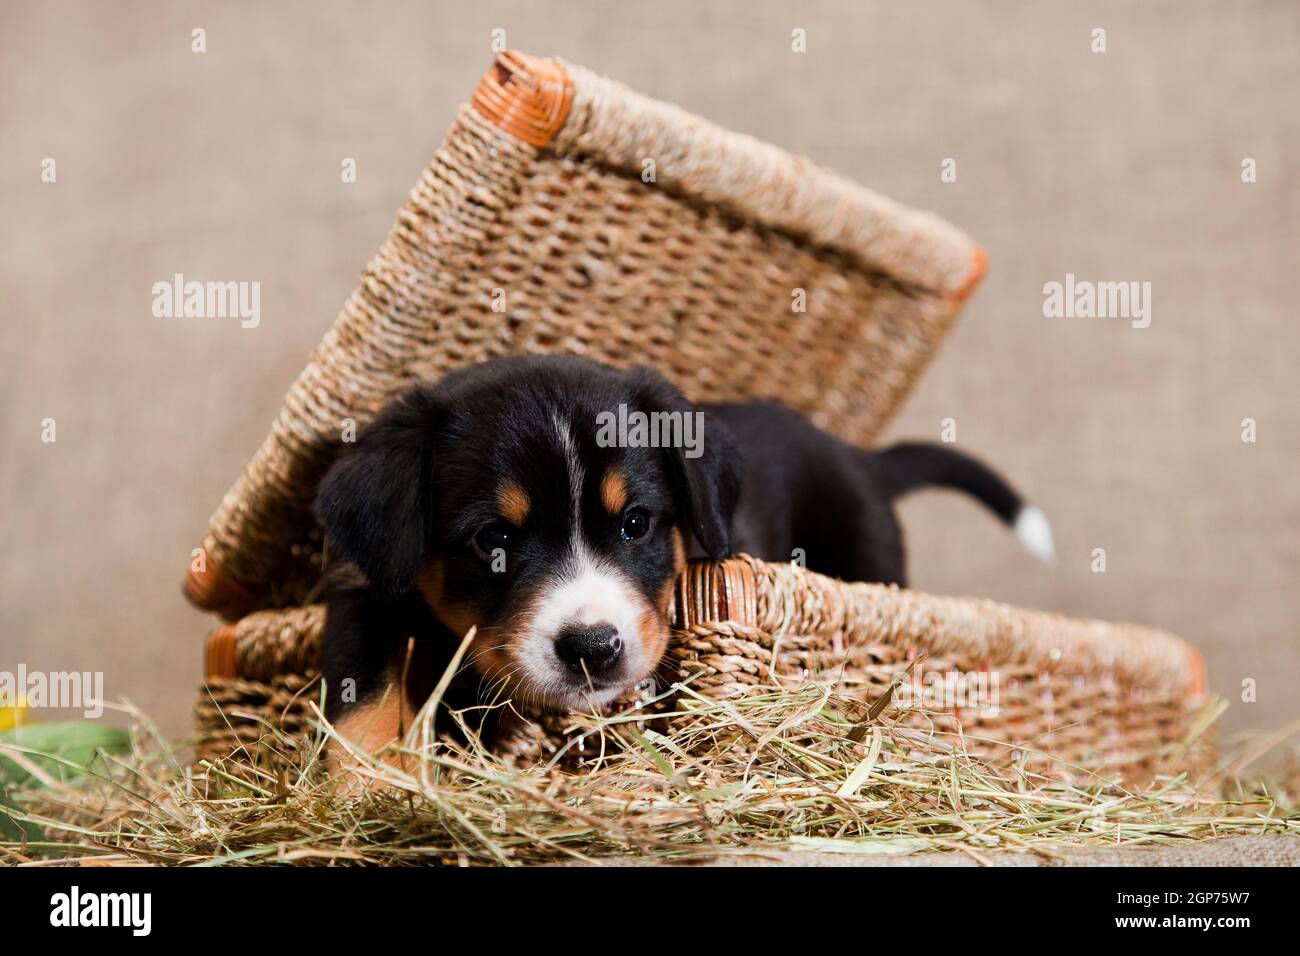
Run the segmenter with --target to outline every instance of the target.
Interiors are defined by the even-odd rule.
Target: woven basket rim
[[[900,629],[888,639],[910,638],[969,658],[987,660],[987,670],[1011,664],[1095,676],[1112,675],[1146,689],[1201,699],[1208,693],[1204,658],[1193,646],[1167,631],[1137,625],[1074,617],[1019,607],[983,598],[944,596],[890,585],[842,581],[789,564],[765,562],[741,554],[725,561],[693,561],[678,581],[672,616],[674,630],[708,630],[712,625],[735,624],[776,633],[784,628],[780,607],[797,596],[815,596],[819,605],[842,602],[824,619],[827,633],[841,629],[841,617],[863,617],[864,607],[883,619],[897,614]],[[242,626],[270,625],[298,611],[322,606],[310,606],[259,611],[213,630],[204,646],[206,679],[241,679],[236,649]],[[970,620],[1001,623],[986,629],[968,627]]]
[[[557,57],[545,58],[510,50],[500,53],[475,90],[470,106],[506,133],[533,146],[566,155],[578,154],[623,172],[640,173],[645,160],[656,159],[656,185],[699,202],[723,208],[742,219],[838,251],[862,268],[882,270],[901,282],[936,292],[961,305],[987,272],[987,254],[967,234],[934,213],[912,209],[813,162],[751,136],[731,130]]]

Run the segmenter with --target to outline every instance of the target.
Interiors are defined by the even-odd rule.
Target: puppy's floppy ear
[[[697,542],[710,558],[721,559],[731,554],[730,526],[739,495],[743,465],[739,446],[729,431],[713,416],[702,413],[661,375],[643,367],[631,371],[635,383],[634,392],[649,411],[660,410],[693,416],[690,434],[693,447],[678,447],[665,450],[674,495]]]
[[[359,436],[356,443],[343,451],[320,485],[316,500],[315,512],[333,547],[362,570],[376,589],[388,597],[397,597],[412,588],[420,568],[427,559],[434,529],[433,444],[444,418],[443,408],[428,387],[416,387],[395,398]]]
[[[716,561],[731,555],[730,527],[739,495],[742,470],[741,454],[734,437],[714,416],[703,414],[702,454],[697,458],[688,457],[684,448],[671,449],[674,469],[683,488],[692,529],[697,541],[708,556]]]

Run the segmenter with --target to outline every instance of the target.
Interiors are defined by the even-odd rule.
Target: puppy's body
[[[800,551],[809,569],[845,580],[907,584],[904,539],[893,505],[900,496],[924,487],[947,487],[972,495],[1018,532],[1024,544],[1041,559],[1052,558],[1050,531],[1039,511],[1025,504],[1004,480],[977,460],[938,445],[904,442],[879,451],[865,451],[826,433],[783,404],[767,401],[699,406],[731,433],[745,462],[738,504],[731,525],[732,550],[770,561],[790,561]]]
[[[323,651],[328,714],[349,737],[371,745],[397,735],[428,694],[467,630],[478,629],[468,663],[447,694],[452,710],[509,698],[518,710],[561,710],[605,705],[633,686],[654,678],[668,641],[666,614],[674,580],[688,558],[747,553],[769,561],[790,561],[798,549],[810,569],[845,579],[905,583],[903,541],[891,502],[912,488],[942,484],[972,493],[1009,523],[1035,515],[1001,479],[978,462],[937,445],[900,445],[881,452],[866,452],[823,432],[775,401],[694,406],[657,374],[641,369],[626,373],[572,357],[505,358],[459,371],[435,386],[415,388],[391,403],[334,466],[322,485],[317,510],[333,548],[355,567],[333,572]],[[642,414],[704,415],[700,448],[622,446],[603,440],[598,421],[621,407]]]
[[[787,407],[772,401],[702,406],[734,436],[744,463],[740,495],[731,525],[733,550],[769,561],[791,561],[799,551],[809,569],[846,580],[903,584],[905,572],[901,530],[892,507],[893,492],[884,480],[875,456],[827,434]]]

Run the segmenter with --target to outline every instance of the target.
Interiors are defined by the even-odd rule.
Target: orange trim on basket
[[[183,582],[183,593],[196,607],[216,612],[228,621],[235,620],[243,616],[257,605],[257,597],[228,576],[209,556],[206,560],[206,571],[199,572],[189,568]]]
[[[951,297],[951,301],[954,306],[962,306],[986,274],[988,265],[987,255],[982,247],[975,246],[972,254],[967,276],[962,285]]]
[[[1191,671],[1191,679],[1188,690],[1189,697],[1204,697],[1208,690],[1208,682],[1207,669],[1203,657],[1195,648],[1188,646],[1186,649],[1188,661]]]
[[[236,651],[236,624],[232,623],[224,625],[217,629],[209,636],[205,650],[205,677],[209,679],[232,679],[238,677],[238,671]]]
[[[751,626],[757,623],[757,585],[752,568],[747,561],[733,559],[722,561],[696,561],[690,563],[677,580],[673,625],[682,630],[700,624],[731,622]]]
[[[756,583],[752,567],[747,561],[729,560],[719,564],[717,570],[722,579],[722,584],[726,597],[726,620],[750,626],[757,624]]]
[[[471,100],[474,109],[501,129],[524,142],[539,148],[547,145],[565,124],[572,101],[572,83],[566,71],[553,60],[531,56],[515,51],[505,51],[497,56],[494,66],[482,79]]]

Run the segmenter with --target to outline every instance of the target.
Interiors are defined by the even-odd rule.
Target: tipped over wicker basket
[[[351,422],[364,424],[394,391],[473,362],[508,353],[573,352],[616,364],[653,364],[697,401],[776,396],[847,441],[870,444],[931,358],[985,267],[982,252],[964,234],[932,215],[908,210],[774,147],[729,132],[569,64],[508,53],[498,57],[402,208],[392,231],[286,398],[272,431],[215,513],[185,581],[191,600],[233,621],[211,635],[198,709],[202,754],[213,756],[256,741],[263,719],[291,732],[304,728],[318,661],[323,608],[310,602],[321,574],[322,542],[309,505]],[[1152,770],[1168,759],[1204,698],[1205,683],[1196,652],[1163,633],[867,584],[844,584],[798,568],[741,558],[691,565],[677,588],[674,661],[704,694],[726,697],[756,683],[830,670],[870,697],[922,651],[930,671],[997,675],[997,708],[947,708],[969,733],[1062,757],[1086,769]]]

